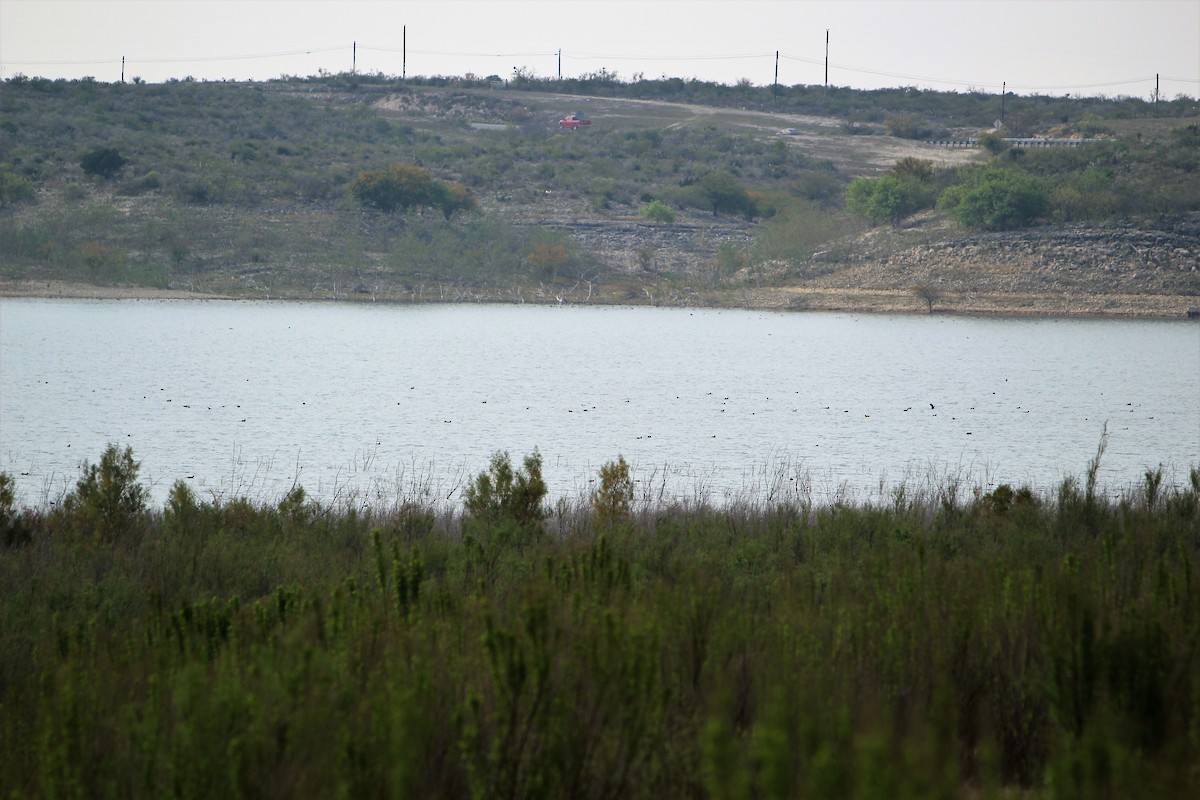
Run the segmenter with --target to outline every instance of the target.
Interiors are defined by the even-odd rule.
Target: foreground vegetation
[[[1065,481],[1051,497],[1005,486],[967,500],[965,487],[945,486],[914,497],[899,489],[886,504],[813,506],[801,498],[724,507],[638,504],[623,460],[603,467],[590,503],[547,508],[537,453],[516,467],[502,454],[469,486],[461,512],[402,501],[388,509],[318,507],[298,487],[276,505],[200,500],[180,481],[161,510],[149,509],[132,453],[111,447],[55,508],[15,509],[10,478],[0,475],[0,586],[0,793],[7,797],[685,797],[944,798],[992,796],[1154,798],[1196,796],[1200,777],[1200,468],[1183,487],[1165,487],[1159,470],[1117,502],[1104,498],[1095,485],[1099,453],[1082,482]]]

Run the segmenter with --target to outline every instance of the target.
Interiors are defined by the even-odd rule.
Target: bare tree
[[[926,302],[928,313],[932,314],[934,302],[941,298],[941,292],[929,285],[922,284],[914,287],[912,291],[915,296]]]

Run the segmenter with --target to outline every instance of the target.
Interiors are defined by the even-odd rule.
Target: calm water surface
[[[459,500],[461,487],[499,449],[520,457],[538,447],[553,496],[577,496],[605,462],[622,455],[634,466],[644,495],[711,499],[788,491],[868,500],[902,481],[912,488],[965,478],[972,487],[1006,482],[1050,490],[1066,476],[1082,476],[1107,424],[1109,439],[1100,478],[1115,493],[1139,481],[1145,469],[1163,464],[1174,483],[1200,462],[1200,325],[1183,321],[1014,319],[661,309],[498,306],[396,306],[198,301],[72,301],[0,299],[0,469],[17,476],[22,503],[50,503],[75,484],[82,460],[97,461],[107,442],[131,445],[157,501],[180,478],[204,495],[276,501],[295,483],[320,500],[383,503],[411,494]]]

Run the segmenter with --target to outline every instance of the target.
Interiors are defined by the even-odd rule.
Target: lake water
[[[900,316],[669,309],[502,306],[417,306],[191,301],[80,301],[1,299],[0,304],[0,469],[16,476],[22,504],[52,503],[75,484],[82,460],[96,462],[108,442],[131,446],[156,501],[161,502],[174,480],[186,480],[201,496],[276,501],[296,483],[321,501],[385,504],[407,496],[460,502],[462,485],[502,449],[518,460],[538,447],[553,497],[579,497],[604,463],[622,456],[633,466],[642,496],[709,500],[805,493],[817,500],[878,498],[903,481],[911,491],[957,479],[983,489],[1004,482],[1050,491],[1067,476],[1082,477],[1107,425],[1108,446],[1099,470],[1102,484],[1115,494],[1140,481],[1144,470],[1164,464],[1170,482],[1186,482],[1188,467],[1200,465],[1200,324],[1171,321]]]

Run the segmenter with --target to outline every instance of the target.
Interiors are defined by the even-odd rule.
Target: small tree
[[[935,173],[934,161],[926,159],[921,159],[909,156],[901,159],[894,163],[888,172],[901,179],[910,178],[925,183],[931,181]]]
[[[935,196],[933,190],[919,179],[888,174],[875,178],[858,178],[851,182],[846,191],[846,209],[852,213],[867,218],[878,224],[886,222],[896,225],[904,218],[933,205]]]
[[[83,463],[81,476],[76,485],[74,492],[65,498],[64,511],[77,535],[91,535],[97,542],[112,542],[126,537],[136,532],[147,509],[148,492],[137,480],[141,465],[133,459],[132,449],[127,446],[123,452],[114,444],[108,444],[98,465]]]
[[[913,294],[927,304],[927,309],[928,313],[932,314],[933,306],[934,302],[941,298],[941,294],[936,288],[923,284],[913,288]]]
[[[977,138],[977,143],[993,156],[997,156],[1011,148],[1010,145],[1006,140],[1002,132],[996,130],[984,134]]]
[[[0,472],[0,540],[5,548],[11,548],[29,543],[33,537],[25,515],[18,510],[16,505],[15,482],[11,475],[6,472]]]
[[[699,182],[700,193],[711,206],[714,216],[720,213],[741,213],[748,219],[757,215],[757,208],[746,190],[727,172],[716,170],[705,175]]]
[[[639,210],[640,215],[656,223],[671,224],[676,221],[676,216],[673,210],[667,205],[658,199],[654,199],[642,206]]]
[[[97,147],[83,154],[80,160],[80,166],[87,174],[106,179],[110,178],[119,173],[128,162],[115,148],[107,147]]]
[[[35,195],[34,186],[30,182],[13,172],[6,166],[0,164],[0,209],[14,203],[32,200]]]
[[[592,494],[591,501],[596,529],[606,530],[629,521],[634,494],[634,488],[629,466],[622,455],[617,462],[604,463],[599,472],[600,485]]]
[[[351,184],[350,190],[361,203],[385,212],[404,211],[413,206],[434,204],[435,200],[432,176],[424,169],[409,164],[391,164],[385,167],[362,171]]]
[[[384,167],[362,171],[350,185],[351,194],[362,204],[386,212],[405,211],[413,207],[425,207],[439,209],[448,220],[457,210],[471,210],[477,203],[465,186],[452,182],[443,182],[436,179],[425,169],[409,164],[391,164]]]
[[[498,452],[493,455],[488,471],[480,473],[472,484],[467,486],[464,497],[466,514],[472,520],[495,523],[500,522],[511,522],[523,528],[538,528],[548,514],[543,504],[548,489],[542,477],[542,458],[536,449],[533,454],[524,457],[523,470],[514,470],[508,452]]]
[[[434,189],[438,207],[448,221],[457,211],[471,211],[477,207],[477,201],[464,184],[454,182],[436,182]]]
[[[965,226],[990,230],[1006,230],[1028,226],[1046,213],[1049,207],[1049,190],[1043,181],[1015,170],[991,167],[984,170],[970,174],[965,181],[946,190],[939,199],[938,206],[949,212],[953,218]]]

